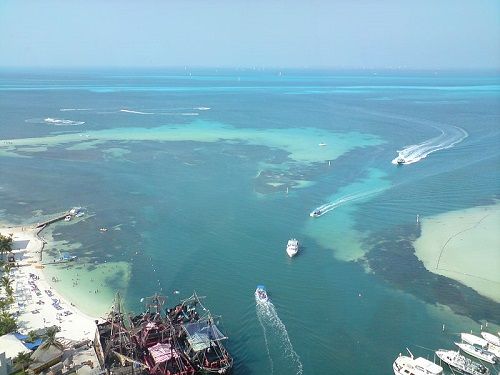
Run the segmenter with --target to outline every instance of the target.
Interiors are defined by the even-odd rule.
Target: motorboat
[[[480,363],[471,360],[460,354],[459,351],[455,351],[442,349],[440,349],[435,352],[438,357],[444,362],[453,370],[459,371],[460,373],[468,375],[489,375],[490,371],[486,367]]]
[[[481,332],[481,336],[490,343],[496,346],[500,346],[500,337],[497,336],[493,334],[486,332]]]
[[[107,228],[103,227],[99,229],[101,233],[102,232],[106,232],[109,230]]]
[[[258,285],[255,292],[255,297],[257,302],[262,303],[267,303],[269,300],[266,290],[265,286],[263,285]]]
[[[286,251],[289,257],[293,257],[298,253],[299,247],[299,241],[293,238],[289,240],[287,244]]]
[[[318,209],[314,210],[314,211],[310,213],[310,216],[314,218],[321,216],[323,212],[319,209]]]
[[[455,343],[462,351],[472,356],[482,360],[489,363],[494,364],[496,363],[496,356],[493,354],[483,349],[467,343]]]
[[[440,366],[422,357],[414,358],[413,355],[411,357],[407,356],[404,356],[400,354],[398,358],[394,361],[393,366],[393,370],[395,375],[406,375],[410,374],[417,375],[443,375],[443,368]]]
[[[71,215],[67,215],[66,217],[65,215],[64,221],[67,221],[65,222],[71,221],[72,218]]]
[[[406,163],[406,160],[402,157],[398,157],[396,161],[396,162],[398,165],[402,165]]]

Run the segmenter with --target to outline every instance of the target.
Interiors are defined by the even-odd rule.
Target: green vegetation
[[[1,234],[0,235],[0,252],[2,256],[2,260],[3,262],[5,252],[6,253],[8,253],[12,251],[12,247],[13,241],[12,236],[5,236]]]
[[[20,353],[14,358],[14,362],[16,366],[20,366],[22,368],[22,372],[19,373],[24,373],[26,368],[30,365],[32,361],[31,357],[31,353]]]
[[[15,331],[17,328],[17,324],[15,318],[8,311],[9,307],[14,303],[13,287],[12,286],[13,281],[9,278],[8,274],[12,265],[6,264],[2,261],[2,267],[3,275],[0,280],[0,336]],[[0,251],[2,254],[2,260],[5,252],[10,252],[12,248],[12,236],[4,236],[0,234]]]

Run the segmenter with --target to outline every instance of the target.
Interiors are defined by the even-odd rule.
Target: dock
[[[66,216],[70,215],[69,211],[68,211],[63,214],[54,218],[50,219],[47,220],[41,223],[38,223],[35,228],[42,228],[48,225],[58,221],[63,220]]]

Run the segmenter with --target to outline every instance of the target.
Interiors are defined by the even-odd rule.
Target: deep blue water
[[[17,222],[37,221],[34,215],[50,215],[76,205],[86,207],[87,219],[74,225],[56,225],[53,238],[82,244],[72,252],[80,256],[81,271],[110,263],[106,288],[123,292],[128,309],[140,310],[140,298],[161,290],[173,304],[196,289],[214,313],[222,315],[223,327],[230,338],[228,348],[235,357],[235,374],[390,374],[393,359],[408,346],[417,355],[433,355],[424,348],[450,348],[460,330],[477,330],[481,313],[498,309],[498,304],[483,299],[474,313],[457,314],[440,306],[439,292],[424,296],[414,291],[415,283],[425,292],[426,279],[408,277],[408,283],[393,283],[382,271],[366,272],[367,263],[358,257],[376,250],[372,238],[388,240],[402,231],[411,235],[416,213],[424,216],[491,203],[499,195],[500,77],[481,73],[388,73],[333,72],[173,71],[104,71],[80,72],[38,72],[4,71],[0,73],[0,165],[3,177],[0,181],[0,221]],[[459,128],[467,136],[450,148],[439,150],[411,165],[397,168],[390,162],[404,146],[421,143],[445,133],[444,144]],[[356,135],[345,140],[346,151],[336,159],[308,161],[294,159],[293,146],[310,145],[312,156],[322,152],[315,135],[318,130],[334,134],[326,149],[336,149],[336,136],[356,132],[366,136],[363,144]],[[275,308],[264,312],[256,307],[253,295],[256,284],[266,284]],[[297,237],[303,245],[300,255],[290,261],[284,252],[287,239]],[[340,205],[317,220],[308,217],[313,208],[330,203]],[[131,276],[125,282],[113,273],[118,262],[126,262]],[[175,136],[188,128],[206,137],[174,141]],[[93,310],[103,310],[111,302],[102,296],[93,299]],[[14,149],[5,140],[22,140]],[[215,132],[222,135],[217,142],[208,138]],[[143,138],[151,130],[159,139]],[[401,260],[384,259],[388,267]],[[100,141],[89,146],[86,136]],[[111,228],[105,235],[99,232],[99,227]]]

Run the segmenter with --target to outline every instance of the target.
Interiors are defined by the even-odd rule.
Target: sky
[[[285,1],[267,0],[80,0],[0,0],[0,67],[185,67],[329,68],[350,69],[376,68],[429,69],[500,69],[500,0],[289,0]]]

